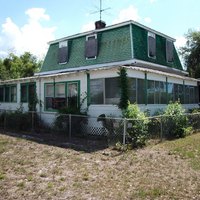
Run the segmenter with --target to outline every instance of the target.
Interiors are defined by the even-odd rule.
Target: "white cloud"
[[[145,17],[144,20],[146,23],[151,23],[151,21],[152,21],[150,17]]]
[[[91,31],[89,30],[94,30],[95,29],[95,25],[94,22],[90,22],[82,26],[81,31],[82,32]]]
[[[28,17],[28,22],[21,27],[14,23],[10,17],[6,19],[4,24],[2,24],[2,28],[0,36],[0,46],[1,52],[0,54],[4,54],[12,49],[17,54],[21,54],[25,52],[26,51],[28,51],[40,58],[44,56],[46,52],[48,47],[47,42],[54,39],[54,33],[56,29],[56,27],[46,27],[42,25],[40,21],[42,20],[47,21],[50,19],[49,15],[45,14],[45,9],[41,8],[30,8],[32,9],[28,9],[25,13]]]
[[[122,22],[129,20],[140,21],[141,18],[138,13],[138,9],[136,8],[132,5],[129,6],[129,7],[120,11],[118,18],[113,21],[113,25],[114,24]]]
[[[178,48],[182,47],[186,45],[186,41],[187,41],[185,37],[183,36],[178,36],[180,37],[176,37],[175,47],[176,46]]]

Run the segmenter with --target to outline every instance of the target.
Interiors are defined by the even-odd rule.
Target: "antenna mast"
[[[102,6],[102,0],[99,0],[99,5],[100,3],[99,10],[91,13],[92,14],[99,13],[100,17],[100,22],[102,18],[102,12],[106,11],[106,10],[110,9],[110,7],[103,9]]]

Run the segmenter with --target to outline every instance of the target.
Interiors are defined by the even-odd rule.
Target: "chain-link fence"
[[[120,142],[124,144],[127,142],[129,133],[134,123],[138,121],[134,119],[116,118],[107,117],[104,115],[97,117],[92,117],[80,115],[62,114],[51,113],[27,112],[23,113],[19,111],[4,110],[0,110],[0,129],[3,131],[11,131],[23,133],[36,133],[39,135],[45,135],[48,137],[62,137],[62,140],[69,141],[75,138],[81,138],[102,141],[106,142],[109,145],[117,143],[115,142]],[[161,140],[168,137],[173,130],[174,121],[172,116],[156,116],[154,117],[149,117],[147,126],[148,136],[151,139],[156,139]],[[189,127],[192,127],[193,131],[200,131],[200,113],[196,113],[194,114],[186,114],[183,116],[187,118],[187,123]]]

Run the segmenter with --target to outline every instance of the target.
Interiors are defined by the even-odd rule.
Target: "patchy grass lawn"
[[[109,148],[88,153],[86,151],[74,150],[66,146],[62,148],[39,143],[24,139],[3,135],[0,134],[0,199],[12,200],[15,199],[60,199],[73,199],[112,199],[116,200],[127,199],[200,199],[200,134],[196,134],[183,139],[173,141],[169,141],[156,145],[133,151],[122,153],[115,151]]]

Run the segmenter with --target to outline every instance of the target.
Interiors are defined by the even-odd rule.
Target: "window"
[[[64,107],[77,108],[79,105],[79,85],[78,81],[74,82],[58,83],[49,83],[45,84],[45,109],[48,110],[56,110],[60,109]]]
[[[8,85],[4,86],[1,86],[0,89],[0,102],[16,102],[17,100],[17,86],[15,85]]]
[[[59,42],[58,58],[58,63],[60,64],[64,64],[68,62],[68,41],[61,41],[63,42]]]
[[[117,77],[113,78],[97,79],[90,80],[90,90],[91,104],[118,104],[120,99],[120,95],[119,78]]]
[[[156,37],[154,33],[152,33],[148,32],[148,56],[151,58],[156,58]]]
[[[168,86],[168,104],[170,101],[174,101],[174,84],[172,83],[168,83],[167,88]]]
[[[129,78],[129,97],[130,103],[136,103],[137,101],[137,85],[136,82],[137,84],[137,79],[135,78]]]
[[[120,100],[120,91],[119,82],[119,78],[106,78],[105,81],[105,104],[118,104]]]
[[[45,106],[46,110],[52,109],[54,107],[53,105],[54,91],[54,85],[52,84],[46,84],[45,87]]]
[[[150,104],[154,104],[154,100],[155,88],[154,81],[148,80],[147,93],[147,103]]]
[[[17,90],[16,86],[11,86],[11,102],[16,102],[17,100]]]
[[[73,83],[68,83],[67,86],[67,103],[68,107],[70,107],[77,108],[78,106],[78,83],[76,82],[71,82]]]
[[[28,92],[28,90],[27,85],[21,85],[21,102],[27,102],[28,100],[27,96]]]
[[[4,87],[0,87],[0,102],[3,102],[4,100]]]
[[[145,102],[145,84],[144,79],[137,79],[137,103],[140,104],[144,104]]]
[[[92,79],[94,80],[90,80],[90,90],[91,104],[103,104],[104,102],[104,88],[103,79]]]
[[[21,102],[25,103],[29,102],[30,99],[35,98],[36,92],[36,90],[35,83],[24,83],[26,84],[21,84]]]
[[[7,86],[5,88],[5,102],[10,102],[10,88],[11,87]]]
[[[166,58],[167,62],[173,62],[174,58],[173,56],[174,52],[173,49],[174,51],[173,46],[173,42],[168,40],[166,40]]]
[[[98,48],[97,35],[91,35],[86,37],[85,48],[85,55],[86,59],[96,59],[98,52]]]

